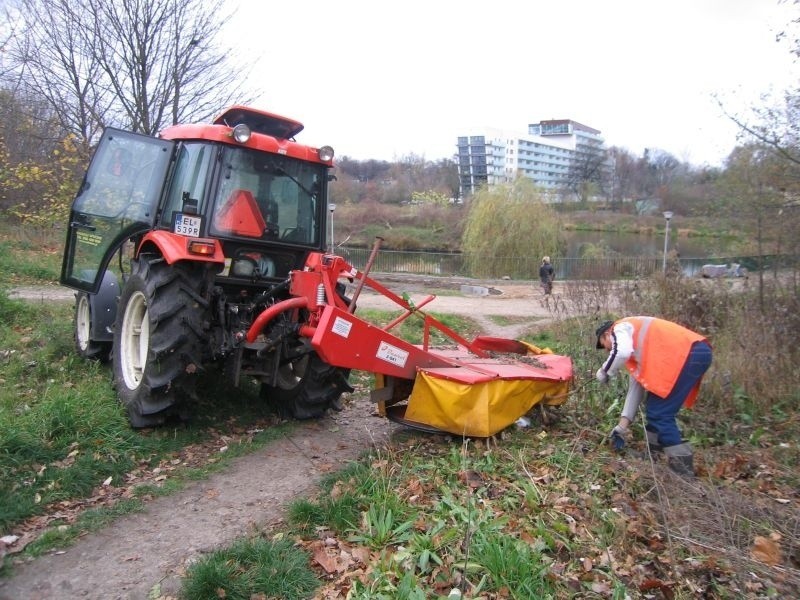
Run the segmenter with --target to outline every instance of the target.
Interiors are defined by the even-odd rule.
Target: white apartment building
[[[462,197],[472,194],[481,187],[509,182],[521,175],[529,178],[546,192],[555,196],[567,183],[571,168],[590,157],[605,153],[604,142],[600,131],[571,120],[548,120],[529,125],[527,134],[488,128],[478,135],[458,136],[457,156],[461,193]]]

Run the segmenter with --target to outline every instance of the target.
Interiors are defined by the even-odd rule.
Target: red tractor
[[[185,412],[198,373],[218,362],[237,385],[243,375],[260,380],[263,397],[275,404],[286,417],[313,418],[336,406],[342,393],[352,391],[347,379],[351,368],[377,373],[380,386],[373,397],[388,406],[411,396],[420,371],[448,371],[443,378],[475,385],[483,378],[559,382],[561,390],[571,377],[571,363],[564,357],[546,358],[553,366],[539,364],[529,372],[506,373],[507,361],[497,361],[493,367],[475,366],[496,349],[525,353],[516,341],[479,338],[470,343],[378,283],[340,257],[325,253],[328,188],[334,150],[305,146],[294,141],[304,125],[294,120],[246,107],[234,105],[209,124],[171,126],[155,137],[109,128],[104,132],[72,206],[60,282],[76,290],[75,343],[82,357],[112,361],[115,387],[134,428],[161,424],[169,415]],[[354,316],[357,298],[364,284],[392,298],[408,315],[415,314],[453,339],[460,350],[439,353],[426,346],[411,345],[389,332]],[[351,298],[345,295],[352,284],[357,285]]]

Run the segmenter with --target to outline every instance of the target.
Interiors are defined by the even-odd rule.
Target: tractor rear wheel
[[[92,312],[90,299],[88,294],[84,292],[80,292],[76,294],[76,302],[74,318],[74,335],[75,347],[78,355],[85,359],[92,360],[96,360],[105,363],[110,360],[111,349],[112,345],[111,342],[102,341],[98,341],[91,339],[92,324]]]
[[[278,368],[277,383],[274,387],[262,382],[261,397],[274,405],[281,417],[292,417],[296,419],[307,419],[321,417],[328,408],[337,408],[341,393],[354,391],[347,381],[349,370],[334,367],[324,362],[317,353],[311,352],[284,363]]]
[[[190,263],[169,265],[157,259],[151,261],[141,258],[133,262],[133,267],[121,293],[114,332],[113,361],[114,383],[120,400],[126,408],[131,425],[138,428],[162,424],[173,412],[179,399],[178,392],[189,386],[191,376],[202,368],[202,351],[204,339],[203,317],[207,304],[201,294],[205,279],[197,266]]]

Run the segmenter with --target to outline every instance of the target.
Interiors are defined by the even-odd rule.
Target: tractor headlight
[[[233,128],[232,132],[232,136],[236,142],[244,144],[250,139],[251,135],[251,130],[247,125],[243,124],[238,124]]]
[[[334,155],[334,149],[330,146],[324,146],[318,149],[319,158],[324,161],[329,161],[333,159]]]

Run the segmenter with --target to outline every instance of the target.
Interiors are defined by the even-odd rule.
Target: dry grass
[[[751,489],[744,494],[739,485],[720,485],[717,479],[699,478],[690,482],[673,474],[664,466],[657,464],[652,469],[644,468],[638,483],[649,490],[645,497],[644,510],[652,511],[660,523],[663,540],[669,547],[674,561],[681,561],[681,548],[689,547],[694,555],[706,555],[705,568],[717,561],[740,574],[749,573],[748,592],[765,592],[769,584],[782,588],[784,594],[797,592],[800,586],[800,515],[791,500],[782,504],[783,499],[770,496]],[[764,580],[762,590],[753,580]],[[706,454],[706,460],[714,461],[714,457]],[[731,581],[728,586],[735,589],[736,583]]]

